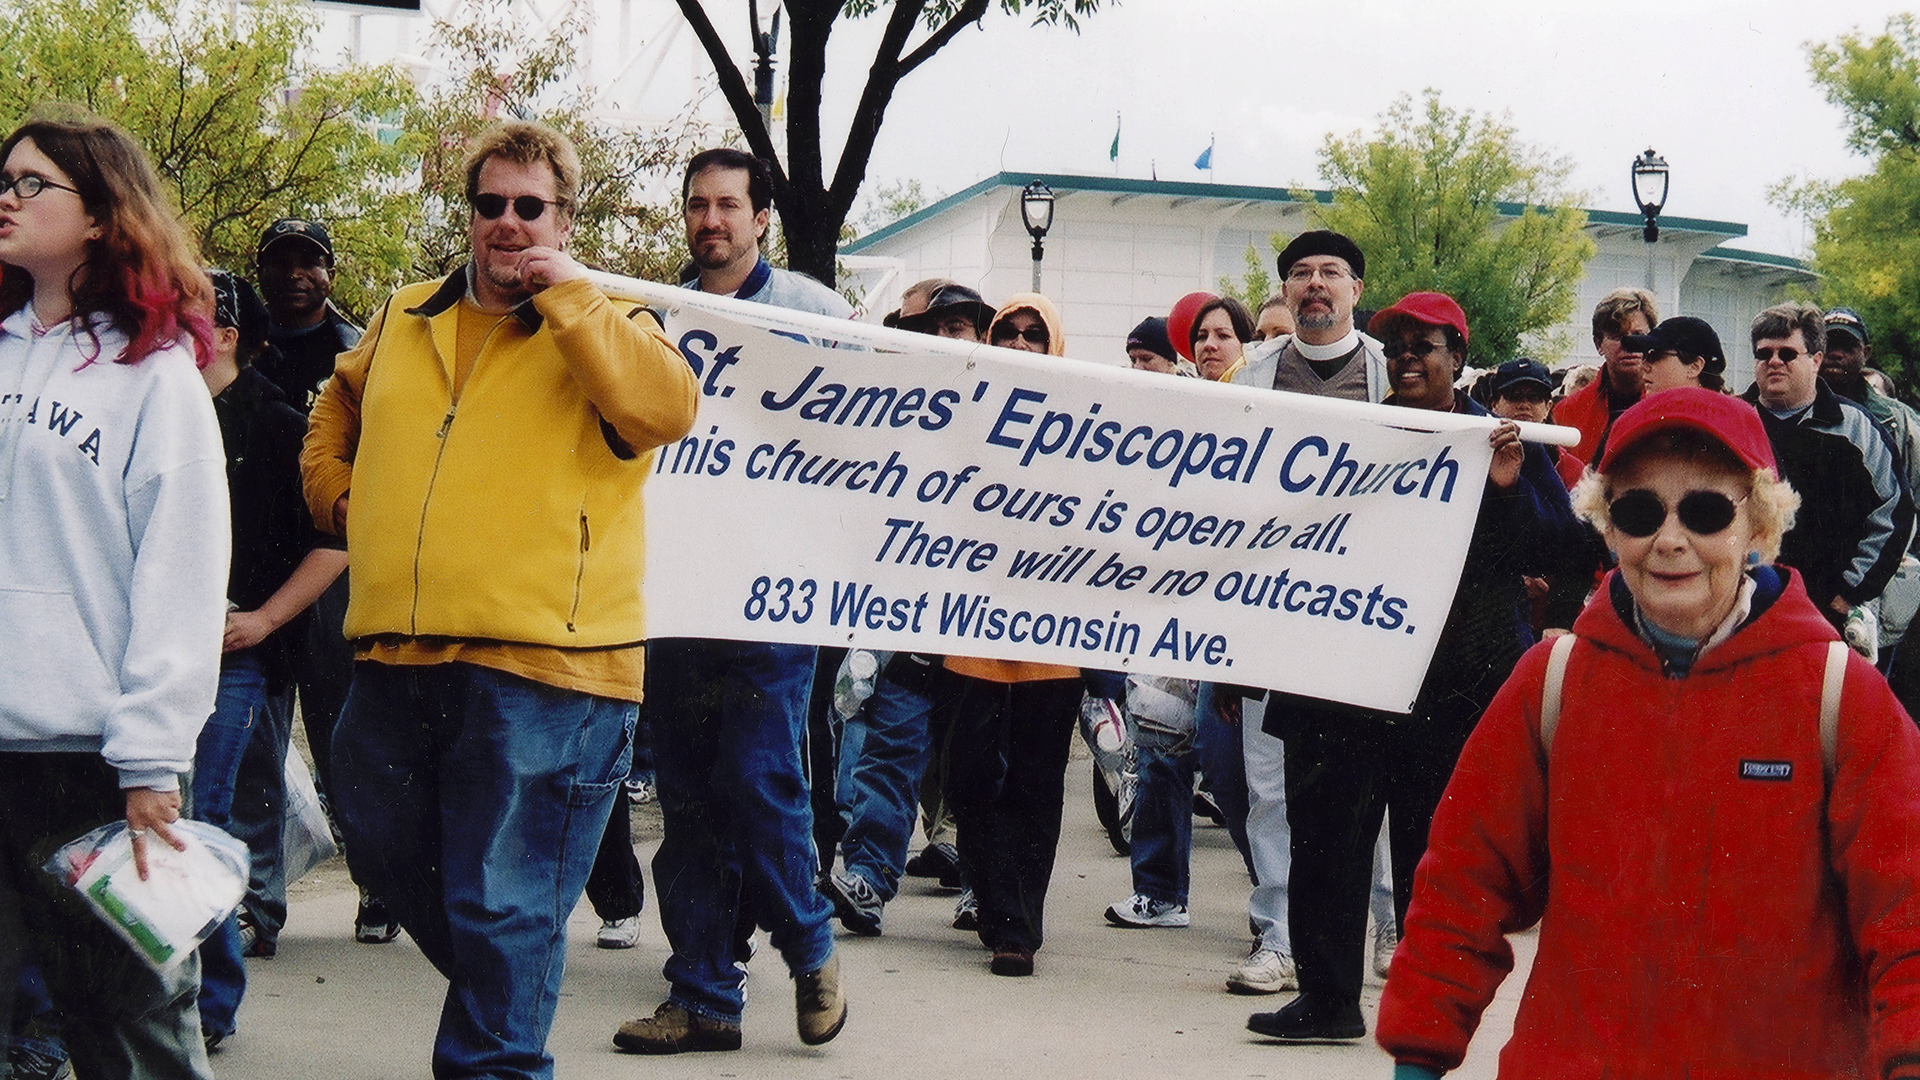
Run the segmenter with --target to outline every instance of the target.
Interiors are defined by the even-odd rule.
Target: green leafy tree
[[[248,271],[259,232],[273,219],[289,214],[313,215],[333,228],[343,261],[336,295],[350,308],[384,289],[407,260],[383,238],[399,234],[412,207],[400,183],[414,168],[408,139],[381,139],[379,121],[396,117],[413,99],[412,86],[393,68],[356,67],[322,72],[302,60],[316,25],[312,11],[287,1],[234,5],[207,0],[0,0],[0,122],[10,129],[43,101],[79,103],[124,125],[147,149],[168,181],[209,262]]]
[[[869,193],[863,202],[863,208],[856,220],[847,222],[847,239],[874,232],[917,212],[943,196],[939,193],[927,194],[918,178],[883,183]]]
[[[1835,181],[1777,185],[1772,192],[1776,205],[1807,215],[1813,226],[1813,266],[1823,277],[1817,298],[1822,304],[1858,308],[1874,331],[1876,364],[1911,374],[1911,357],[1920,354],[1920,26],[1911,14],[1891,16],[1882,34],[1849,33],[1830,43],[1813,43],[1807,48],[1813,79],[1845,116],[1849,147],[1872,162],[1868,174]]]
[[[1352,237],[1367,255],[1366,305],[1382,307],[1410,291],[1442,291],[1456,298],[1468,316],[1474,364],[1484,366],[1508,360],[1525,344],[1539,352],[1550,352],[1555,344],[1543,335],[1571,314],[1579,281],[1596,247],[1585,234],[1579,194],[1565,189],[1569,163],[1521,140],[1512,126],[1490,116],[1446,107],[1437,91],[1426,90],[1418,100],[1404,94],[1386,111],[1375,133],[1330,139],[1321,154],[1321,176],[1332,192],[1332,203],[1313,209],[1318,223]]]
[[[1278,286],[1269,267],[1285,245],[1278,235],[1269,236],[1270,254],[1263,256],[1255,245],[1250,242],[1245,252],[1245,275],[1237,282],[1229,277],[1221,276],[1218,288],[1222,295],[1232,296],[1242,302],[1251,313],[1257,313],[1266,300],[1273,296]]]
[[[844,224],[853,210],[878,136],[897,85],[945,47],[962,30],[981,21],[994,6],[1008,15],[1031,15],[1033,25],[1063,25],[1077,32],[1080,19],[1096,12],[1102,0],[871,0],[790,0],[783,9],[790,31],[786,116],[787,156],[782,162],[746,79],[708,13],[709,0],[675,0],[716,69],[721,90],[751,151],[771,164],[775,204],[786,241],[788,266],[831,283],[835,278],[835,252]],[[829,70],[828,44],[838,18],[871,16],[885,7],[888,20],[877,52],[865,66],[866,80],[838,160],[829,179],[823,148],[822,86]]]
[[[628,276],[671,283],[686,255],[676,198],[652,193],[670,185],[677,196],[679,170],[707,132],[693,119],[656,129],[617,125],[596,118],[594,89],[575,81],[578,56],[591,26],[591,7],[580,0],[570,3],[544,36],[526,34],[511,0],[471,0],[462,7],[463,21],[435,23],[432,47],[446,73],[406,116],[406,129],[438,135],[423,147],[420,167],[422,208],[411,238],[415,276],[440,276],[468,258],[468,215],[462,166],[468,141],[496,119],[519,116],[545,123],[571,138],[581,159],[582,183],[568,250],[583,263]]]

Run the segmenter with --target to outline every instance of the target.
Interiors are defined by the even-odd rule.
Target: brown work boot
[[[832,1040],[841,1030],[847,1018],[848,1007],[840,985],[840,966],[837,953],[830,955],[819,971],[795,977],[798,1034],[806,1045],[820,1045]]]
[[[738,1050],[741,1045],[741,1026],[693,1014],[671,1002],[661,1004],[652,1016],[633,1019],[622,1023],[613,1038],[614,1046],[625,1051],[649,1054],[671,1054],[685,1052]]]

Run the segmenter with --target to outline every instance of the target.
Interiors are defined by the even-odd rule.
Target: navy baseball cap
[[[256,263],[273,244],[289,241],[303,241],[317,247],[331,263],[335,256],[329,233],[322,225],[308,220],[295,218],[283,218],[272,223],[262,234],[256,247]]]

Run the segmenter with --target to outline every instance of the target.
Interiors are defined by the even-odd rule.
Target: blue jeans
[[[1133,891],[1150,899],[1186,905],[1188,900],[1193,808],[1193,782],[1196,759],[1193,731],[1175,732],[1128,717],[1135,749],[1138,780],[1130,838]]]
[[[223,656],[214,710],[200,732],[192,777],[193,818],[229,830],[236,782],[244,754],[267,707],[266,680],[258,660],[244,650]],[[245,990],[245,974],[238,920],[231,914],[200,947],[202,982],[199,996],[200,1020],[205,1031],[222,1036],[234,1033],[235,1015]]]
[[[248,845],[251,855],[251,872],[247,893],[242,906],[265,945],[273,946],[287,918],[286,885],[283,845],[286,804],[285,771],[293,720],[293,689],[288,687],[264,695],[263,707],[256,714],[252,736],[246,744],[234,782],[228,832]]]
[[[669,1000],[692,1013],[738,1024],[744,1005],[744,956],[739,942],[743,897],[751,899],[751,919],[767,931],[793,974],[816,972],[832,954],[831,904],[814,887],[819,862],[814,842],[811,797],[800,754],[816,650],[807,646],[681,638],[649,642],[647,690],[665,835],[653,863],[662,925],[673,951],[663,970],[670,984]]]
[[[435,1078],[551,1078],[554,1062],[545,1045],[557,1004],[564,966],[566,919],[579,900],[614,800],[628,771],[637,705],[550,686],[469,663],[399,666],[359,662],[333,742],[334,806],[356,877],[382,899],[449,984],[432,1053]]]
[[[1196,752],[1200,771],[1205,778],[1205,787],[1223,814],[1229,835],[1246,864],[1250,875],[1257,876],[1247,838],[1246,827],[1249,804],[1242,737],[1238,725],[1225,723],[1218,715],[1214,706],[1216,691],[1214,684],[1202,682],[1199,687],[1196,705]]]
[[[848,825],[840,843],[846,870],[864,877],[884,899],[891,899],[897,892],[914,826],[920,784],[929,758],[928,722],[933,700],[927,693],[899,684],[883,675],[876,681],[874,693],[848,724],[843,745],[841,800],[848,810]]]

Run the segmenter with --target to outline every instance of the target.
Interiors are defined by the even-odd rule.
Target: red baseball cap
[[[1455,300],[1446,294],[1435,292],[1414,292],[1408,294],[1393,305],[1378,312],[1368,321],[1368,332],[1376,336],[1386,324],[1398,318],[1409,318],[1428,325],[1451,326],[1459,332],[1463,341],[1470,340],[1465,313]]]
[[[1699,430],[1722,444],[1748,467],[1778,474],[1774,452],[1756,407],[1736,397],[1698,387],[1683,387],[1648,395],[1621,414],[1606,437],[1607,445],[1596,469],[1604,473],[1626,450],[1651,435],[1674,429]]]
[[[1167,330],[1173,346],[1180,356],[1190,361],[1194,360],[1191,349],[1191,331],[1195,317],[1201,307],[1218,298],[1216,294],[1200,291],[1187,294],[1175,303],[1167,318]]]

